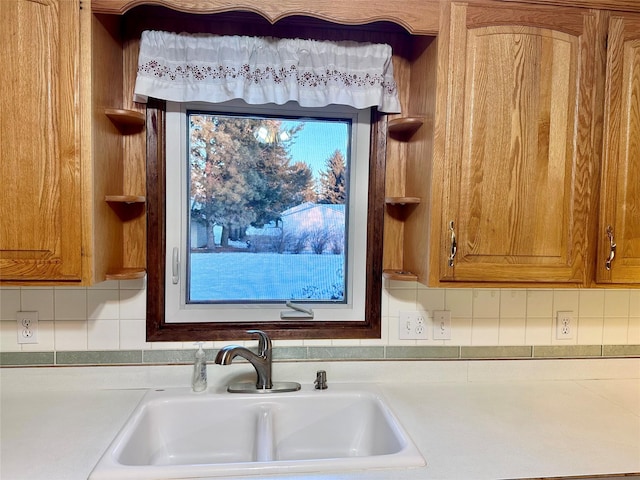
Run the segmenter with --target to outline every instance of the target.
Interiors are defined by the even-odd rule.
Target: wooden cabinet
[[[0,194],[0,283],[32,285],[55,284],[89,285],[108,279],[140,278],[145,272],[145,232],[144,199],[145,192],[144,149],[139,146],[141,136],[144,140],[144,114],[123,108],[122,45],[113,39],[118,35],[92,22],[91,9],[81,8],[80,0],[0,0],[0,37],[2,41],[0,80],[4,89],[0,114],[0,144],[2,183]],[[127,156],[128,149],[139,153]]]
[[[584,284],[593,274],[595,216],[599,162],[601,105],[605,26],[600,13],[593,10],[498,3],[470,4],[453,2],[442,13],[440,38],[438,92],[433,161],[429,258],[407,266],[425,282],[428,270],[431,284],[446,282],[500,282],[513,283]],[[420,192],[406,192],[420,197]]]
[[[51,0],[44,2],[21,0],[0,1],[0,37],[3,47],[0,53],[0,83],[3,89],[0,116],[0,163],[2,183],[0,194],[0,280],[53,280],[79,282],[82,278],[83,251],[82,244],[83,218],[79,110],[79,1]]]
[[[640,15],[613,14],[609,21],[605,105],[603,160],[600,197],[600,217],[598,233],[598,248],[596,281],[603,283],[640,283]]]

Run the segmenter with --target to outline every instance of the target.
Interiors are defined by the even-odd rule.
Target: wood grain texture
[[[412,272],[420,282],[425,283],[428,270],[429,248],[429,219],[434,213],[430,199],[432,186],[431,177],[434,166],[433,149],[434,121],[437,95],[439,40],[432,38],[421,38],[414,41],[414,59],[412,66],[409,88],[412,100],[407,114],[424,119],[424,123],[412,136],[407,146],[407,174],[405,195],[422,199],[419,204],[410,206],[404,225],[404,237],[405,253],[401,270]]]
[[[3,95],[0,113],[0,147],[2,187],[0,204],[0,280],[69,281],[79,282],[82,278],[82,222],[80,148],[80,136],[77,120],[79,104],[78,100],[79,68],[78,41],[79,21],[77,1],[51,1],[42,3],[23,1],[0,2],[0,38],[2,42],[0,82],[7,93]]]
[[[599,242],[596,268],[597,282],[627,284],[640,282],[640,15],[611,16],[609,30],[607,60],[603,161],[598,238]],[[613,228],[614,240],[617,246],[611,270],[606,269],[605,262],[610,250],[610,243],[606,231],[609,226]]]
[[[504,2],[510,2],[526,3],[544,5],[557,6],[580,7],[618,11],[640,12],[640,2],[637,0],[525,0],[525,2],[521,0],[498,0]]]
[[[121,41],[119,37],[119,23],[117,18],[98,18],[92,16],[91,32],[92,36],[92,52],[91,56],[92,72],[92,142],[93,188],[92,192],[94,229],[92,241],[94,248],[94,275],[97,282],[103,281],[108,273],[120,269],[124,266],[123,229],[118,210],[114,210],[105,200],[106,196],[126,194],[123,187],[123,142],[122,125],[114,123],[104,112],[109,108],[122,109],[123,90],[122,85],[123,74]]]
[[[530,7],[526,22],[521,21],[525,10],[521,5],[515,10],[453,3],[447,27],[448,56],[444,57],[446,73],[446,101],[442,100],[441,113],[447,115],[446,121],[436,122],[440,130],[437,156],[444,162],[434,173],[434,185],[442,181],[443,186],[434,205],[443,215],[434,219],[438,236],[432,238],[431,249],[439,255],[432,281],[521,282],[565,282],[585,285],[594,211],[594,180],[597,176],[599,159],[591,139],[597,128],[597,108],[594,103],[597,86],[597,48],[605,42],[596,13],[564,9],[562,17],[566,25],[583,25],[580,34],[570,33],[574,28],[557,29],[557,21],[548,16],[546,9],[539,16],[536,7]],[[447,227],[454,221],[457,249],[454,268],[450,267],[451,233]]]
[[[146,196],[146,132],[142,129],[134,132],[130,132],[123,139],[123,193]],[[123,242],[124,254],[123,263],[125,267],[140,268],[146,268],[146,217],[142,214],[132,218],[123,224]],[[122,103],[125,108],[135,111],[142,115],[146,115],[145,105],[133,103],[133,93],[137,71],[137,62],[139,51],[139,41],[125,36],[123,40],[123,73],[122,84],[123,94]]]
[[[356,25],[381,21],[389,21],[400,25],[412,34],[437,34],[439,4],[439,0],[406,0],[400,3],[388,2],[372,2],[368,0],[353,0],[341,3],[338,9],[335,0],[282,0],[278,2],[265,2],[261,0],[244,0],[240,2],[236,0],[91,0],[91,10],[97,13],[123,14],[133,8],[144,4],[163,6],[177,11],[202,14],[207,13],[219,13],[233,11],[242,11],[255,13],[274,23],[284,18],[294,16],[307,16],[342,24]]]

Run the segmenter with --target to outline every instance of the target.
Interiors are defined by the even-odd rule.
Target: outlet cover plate
[[[16,311],[17,333],[17,342],[20,344],[33,344],[38,343],[38,311]]]
[[[424,313],[416,311],[401,311],[399,314],[399,323],[398,338],[402,340],[411,340],[409,339],[423,340],[428,339],[427,317]]]
[[[433,311],[433,340],[451,340],[451,312],[446,310],[442,310],[440,311]]]

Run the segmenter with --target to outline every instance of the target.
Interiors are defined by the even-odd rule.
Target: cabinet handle
[[[449,226],[449,228],[451,232],[451,248],[449,257],[449,261],[448,263],[450,267],[454,267],[454,261],[457,251],[457,244],[454,226],[454,221],[450,221]]]
[[[605,262],[605,266],[607,270],[611,270],[612,262],[615,256],[617,246],[614,240],[614,235],[612,227],[609,225],[606,230],[610,245],[609,255]]]

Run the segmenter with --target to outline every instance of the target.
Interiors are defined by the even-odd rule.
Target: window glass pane
[[[196,304],[209,303],[282,303],[288,300],[332,304],[347,303],[348,222],[351,118],[316,118],[285,116],[266,116],[205,111],[187,111],[189,222],[186,303]]]

